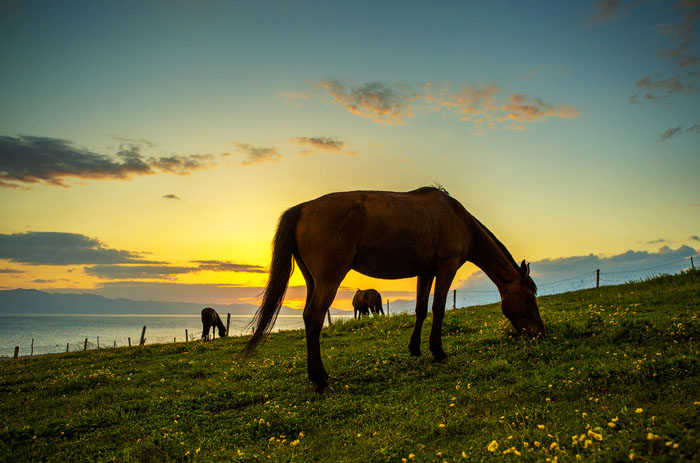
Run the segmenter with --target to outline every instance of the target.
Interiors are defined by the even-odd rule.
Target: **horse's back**
[[[449,235],[459,220],[459,208],[465,212],[461,205],[438,189],[427,187],[409,192],[359,191],[332,193],[302,204],[296,231],[297,248],[304,262],[313,271],[313,266],[324,267],[333,265],[339,268],[348,267],[370,276],[381,278],[402,278],[414,276],[427,271],[433,263],[438,247],[451,246]]]

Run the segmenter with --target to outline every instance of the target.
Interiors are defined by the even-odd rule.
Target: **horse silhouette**
[[[358,318],[358,312],[360,316],[365,315],[369,315],[370,311],[374,314],[380,313],[383,315],[384,313],[382,305],[382,299],[380,293],[374,289],[362,290],[358,289],[354,296],[352,301],[354,316],[354,318]]]
[[[215,325],[218,329],[220,337],[226,337],[226,328],[218,314],[213,308],[208,307],[201,310],[201,318],[203,326],[202,339],[204,340],[208,340],[210,331]]]
[[[529,266],[523,261],[519,266],[504,245],[457,201],[440,188],[424,187],[410,192],[362,191],[332,193],[292,207],[282,214],[274,239],[270,274],[262,302],[253,319],[254,331],[244,350],[244,355],[250,355],[258,344],[266,338],[276,319],[283,302],[295,260],[306,282],[307,292],[303,315],[306,335],[308,377],[321,393],[328,385],[328,375],[323,365],[320,350],[320,335],[326,314],[344,277],[351,269],[374,278],[394,279],[417,277],[416,320],[408,347],[411,355],[420,356],[421,329],[427,314],[428,298],[434,280],[433,318],[429,342],[434,361],[443,361],[448,357],[442,348],[441,330],[448,291],[457,270],[467,261],[474,263],[496,284],[501,297],[501,310],[516,330],[534,335],[545,335],[545,330],[535,298],[536,286],[529,275]]]

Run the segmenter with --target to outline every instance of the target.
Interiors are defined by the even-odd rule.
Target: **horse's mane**
[[[501,250],[515,269],[519,272],[520,271],[520,267],[507,249],[486,226],[481,223],[477,218],[472,215],[472,217],[475,221],[496,244]],[[529,275],[525,278],[524,283],[536,294],[537,292],[537,287],[536,285]]]
[[[438,191],[448,196],[450,196],[449,192],[441,185],[438,183],[433,184],[435,185],[421,187],[415,190],[411,191],[411,193],[424,193],[432,191]]]

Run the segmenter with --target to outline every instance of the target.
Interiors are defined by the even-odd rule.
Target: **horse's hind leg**
[[[412,356],[421,356],[420,344],[422,326],[427,314],[428,301],[433,279],[432,275],[428,277],[423,276],[419,276],[417,282],[416,318],[416,320],[409,344],[409,350]]]
[[[322,392],[328,385],[328,376],[323,365],[320,352],[320,335],[325,317],[326,313],[335,297],[339,283],[337,284],[316,284],[312,296],[304,310],[303,316],[305,325],[307,348],[307,362],[308,378],[315,384],[317,392]]]

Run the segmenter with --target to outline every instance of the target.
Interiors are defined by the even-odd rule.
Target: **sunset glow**
[[[263,2],[119,2],[110,4],[79,2],[22,2],[2,8],[0,34],[4,60],[0,90],[0,289],[30,288],[51,292],[84,292],[141,300],[257,304],[267,279],[271,242],[280,214],[289,207],[330,192],[367,189],[405,191],[438,182],[506,245],[516,260],[533,262],[533,277],[543,279],[569,276],[575,258],[592,255],[619,264],[627,256],[687,258],[700,247],[700,71],[696,2],[639,2],[621,9],[609,2],[570,3],[452,2],[436,7],[423,2],[393,3]],[[333,307],[349,310],[354,289],[374,287],[389,299],[415,299],[415,280],[377,280],[352,272],[344,280]],[[303,309],[306,288],[300,272],[294,271],[285,305]],[[456,276],[454,288],[468,287],[477,268],[467,263]]]

